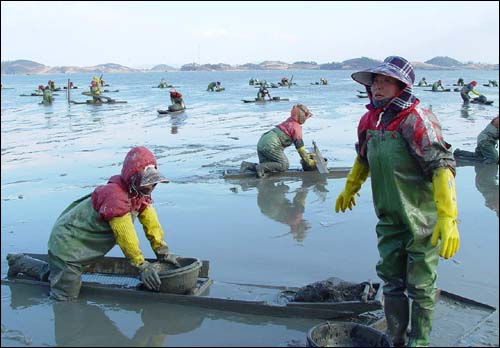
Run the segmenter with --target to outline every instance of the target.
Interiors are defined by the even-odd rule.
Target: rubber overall
[[[435,285],[437,276],[436,271],[439,255],[439,248],[431,246],[431,236],[436,220],[436,208],[433,198],[432,182],[426,178],[418,164],[411,155],[405,141],[398,131],[368,130],[367,157],[370,169],[374,205],[379,221],[376,228],[380,258],[376,267],[378,276],[384,281],[385,310],[390,332],[395,344],[404,344],[409,317],[409,304],[408,297],[412,299],[410,346],[428,345],[436,294]]]
[[[275,128],[262,135],[257,145],[258,156],[259,158],[259,163],[257,166],[257,173],[261,172],[262,173],[276,171],[282,172],[289,169],[289,162],[284,152],[284,149],[292,144],[292,139],[279,129]]]

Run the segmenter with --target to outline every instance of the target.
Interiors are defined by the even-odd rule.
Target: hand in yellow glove
[[[340,193],[336,201],[335,208],[336,213],[338,213],[340,209],[343,213],[348,207],[350,211],[355,204],[356,206],[355,198],[355,194],[360,190],[361,186],[366,180],[369,174],[369,168],[367,164],[363,163],[359,157],[357,157],[351,170],[347,177],[347,178],[344,190]]]
[[[455,180],[452,172],[447,168],[439,168],[434,174],[432,179],[434,198],[437,210],[437,221],[432,234],[431,242],[433,246],[437,245],[438,239],[441,239],[441,245],[439,254],[446,259],[452,257],[458,250],[460,246],[460,237],[456,222],[457,214],[457,210],[455,186]]]
[[[312,157],[311,159],[311,154],[308,154],[304,146],[297,148],[297,151],[304,162],[310,167],[314,167],[316,166],[316,162]]]

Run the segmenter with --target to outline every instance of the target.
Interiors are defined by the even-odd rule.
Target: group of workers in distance
[[[458,86],[462,87],[460,90],[460,95],[464,103],[469,105],[471,98],[469,94],[472,93],[478,96],[477,102],[482,103],[487,103],[487,98],[476,90],[474,87],[478,85],[476,81],[472,81],[469,83],[465,84],[463,78],[459,78],[457,82],[454,86]],[[440,79],[432,84],[432,91],[436,92],[440,90],[445,91],[445,90]],[[418,84],[418,87],[424,87],[429,85],[427,82],[425,77],[422,77]],[[489,80],[489,83],[484,85],[486,86],[495,87],[499,86],[495,80]]]
[[[412,89],[415,78],[413,67],[405,58],[390,55],[379,66],[351,74],[353,79],[365,87],[370,102],[357,127],[356,156],[353,166],[346,178],[345,187],[337,197],[334,208],[336,213],[351,210],[356,205],[355,196],[370,175],[374,207],[378,220],[376,231],[380,259],[376,266],[377,275],[383,280],[384,306],[388,334],[395,345],[428,346],[436,298],[436,281],[439,256],[449,260],[460,248],[460,237],[457,225],[457,201],[455,189],[455,160],[450,146],[444,139],[440,123],[432,111],[422,108]],[[170,253],[159,219],[153,206],[151,195],[157,184],[170,182],[159,172],[155,155],[145,147],[139,146],[131,149],[126,155],[120,174],[110,177],[107,183],[70,204],[56,220],[48,242],[48,263],[20,254],[11,254],[7,256],[9,266],[8,277],[23,273],[50,283],[50,296],[61,301],[76,299],[80,293],[82,272],[85,265],[104,255],[117,243],[131,264],[139,270],[141,280],[148,289],[158,292],[160,285],[158,264],[146,261],[140,248],[133,221],[137,216],[158,260],[179,266],[176,257]],[[305,164],[313,168],[317,159],[305,150],[301,126],[314,115],[304,104],[295,104],[286,120],[263,134],[257,144],[259,163],[245,162],[241,163],[241,171],[250,170],[262,179],[268,171],[286,171],[290,166],[283,149],[293,144]],[[498,141],[498,116],[488,128],[485,137],[496,131]],[[181,94],[172,89],[170,93],[174,106],[183,100]],[[412,327],[407,338],[407,328]]]
[[[38,95],[38,93],[42,93],[42,104],[51,104],[54,100],[52,92],[59,89],[56,89],[55,82],[51,80],[49,80],[46,86],[40,85],[38,87],[36,91]]]

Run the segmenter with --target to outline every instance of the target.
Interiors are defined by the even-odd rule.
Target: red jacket
[[[359,123],[358,128],[358,142],[356,145],[356,149],[361,158],[366,160],[367,152],[367,147],[370,137],[367,130],[388,131],[395,131],[399,132],[408,145],[408,149],[415,160],[417,160],[425,174],[431,177],[434,169],[441,167],[449,167],[454,173],[455,169],[455,162],[452,154],[450,150],[451,145],[444,141],[440,124],[437,118],[430,110],[424,109],[417,110],[418,99],[412,106],[400,112],[396,115],[385,125],[379,119],[382,109],[376,109],[369,104],[367,107],[369,111],[364,114]]]

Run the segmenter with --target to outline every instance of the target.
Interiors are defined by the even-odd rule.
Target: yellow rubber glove
[[[161,226],[159,221],[155,210],[152,205],[148,205],[144,210],[138,217],[139,220],[143,226],[144,232],[147,238],[150,242],[152,248],[154,252],[167,246],[164,240],[164,233]]]
[[[316,161],[313,159],[311,157],[306,150],[304,146],[301,147],[296,149],[303,161],[310,167],[315,167],[316,165]]]
[[[455,185],[455,180],[452,172],[447,168],[438,168],[434,174],[432,179],[434,199],[437,210],[437,221],[432,235],[431,242],[433,246],[437,245],[438,239],[441,239],[440,255],[446,259],[452,257],[458,250],[460,246],[460,238],[456,220],[457,216],[457,207]]]
[[[336,213],[338,213],[340,209],[343,213],[348,207],[350,211],[355,204],[356,206],[355,198],[355,194],[360,190],[361,186],[366,180],[369,174],[369,166],[361,161],[358,155],[355,161],[351,170],[347,177],[347,178],[344,190],[340,193],[336,201],[335,208]]]
[[[110,226],[113,232],[117,243],[126,257],[129,259],[132,264],[137,267],[144,263],[144,257],[139,247],[139,241],[135,230],[131,213],[128,213],[123,216],[114,218],[109,221]]]

